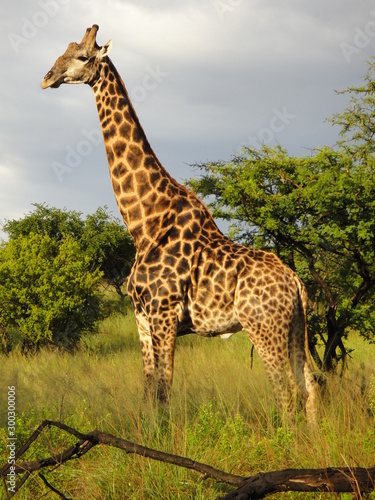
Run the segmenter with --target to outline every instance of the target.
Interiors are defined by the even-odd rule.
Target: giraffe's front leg
[[[157,383],[157,400],[162,403],[168,402],[170,398],[173,376],[174,355],[177,329],[177,319],[170,317],[168,319],[164,318],[164,321],[159,321],[154,317],[151,321],[150,327],[152,339],[155,367],[155,371]]]
[[[150,326],[146,316],[143,312],[135,312],[139,337],[143,361],[144,382],[145,388],[145,395],[154,399],[155,397],[155,392],[156,388],[155,381],[155,365],[153,345],[150,330]]]
[[[143,365],[145,388],[145,394],[153,399],[157,398],[159,402],[164,403],[168,401],[170,397],[173,375],[174,354],[177,328],[177,319],[174,315],[170,315],[162,321],[160,319],[161,313],[154,313],[149,321],[147,316],[142,312],[136,312],[136,318],[143,360]]]

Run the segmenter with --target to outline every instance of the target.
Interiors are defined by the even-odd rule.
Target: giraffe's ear
[[[109,40],[106,44],[101,47],[100,52],[101,57],[103,57],[107,56],[110,52],[112,48],[113,43],[112,40]]]

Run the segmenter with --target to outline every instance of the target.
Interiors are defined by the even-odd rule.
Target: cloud
[[[40,85],[43,77],[71,41],[80,41],[86,28],[94,23],[99,23],[98,43],[102,44],[111,38],[114,43],[111,58],[125,82],[143,126],[155,151],[166,167],[179,180],[195,174],[188,164],[200,161],[229,158],[241,145],[274,133],[272,140],[281,142],[293,154],[305,154],[304,148],[335,143],[338,131],[323,123],[325,118],[345,107],[345,98],[336,96],[334,90],[360,83],[366,68],[364,61],[374,53],[375,33],[370,23],[375,21],[369,2],[344,0],[305,2],[299,0],[271,1],[249,0],[124,1],[118,0],[20,0],[7,3],[0,20],[3,35],[2,72],[0,76],[2,120],[0,126],[0,219],[18,217],[30,210],[30,203],[43,202],[88,213],[105,204],[117,213],[102,142],[90,145],[84,155],[85,134],[98,129],[99,125],[93,94],[87,86],[63,86],[57,90],[41,90]],[[54,168],[55,163],[66,164],[67,156],[73,149],[81,158],[59,179]],[[295,117],[272,131],[277,112]],[[144,83],[152,72],[161,75],[157,85],[145,87]],[[349,56],[342,47],[353,47]]]

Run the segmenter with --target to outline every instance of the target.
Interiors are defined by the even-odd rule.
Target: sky
[[[180,182],[199,174],[193,163],[230,159],[243,146],[258,147],[264,143],[273,146],[279,142],[292,155],[309,155],[311,148],[335,145],[340,130],[325,121],[334,113],[343,112],[348,103],[348,96],[335,93],[352,85],[360,85],[367,70],[367,63],[375,53],[375,7],[372,1],[364,0],[185,0],[1,0],[0,12],[2,70],[0,79],[0,238],[6,238],[1,226],[6,220],[18,219],[33,210],[32,203],[44,203],[52,207],[79,211],[86,215],[106,205],[114,215],[119,216],[111,185],[93,92],[88,85],[63,85],[58,89],[41,89],[42,79],[71,41],[80,42],[87,27],[98,23],[97,43],[102,45],[112,38],[113,47],[110,57],[124,81],[150,143],[166,169]]]

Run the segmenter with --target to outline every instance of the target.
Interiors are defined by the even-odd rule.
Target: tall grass
[[[178,339],[175,360],[175,373],[171,405],[167,408],[151,408],[143,396],[142,362],[133,314],[127,309],[125,314],[118,310],[104,321],[97,335],[83,339],[80,350],[75,355],[44,350],[35,356],[26,358],[17,352],[1,357],[2,379],[0,390],[0,462],[6,461],[6,402],[8,385],[16,386],[18,446],[44,418],[62,421],[84,432],[98,428],[144,445],[195,459],[226,471],[244,475],[288,467],[375,466],[375,347],[356,337],[350,340],[350,347],[355,349],[343,379],[329,378],[319,406],[319,430],[310,431],[301,417],[292,425],[281,422],[276,411],[273,395],[261,362],[256,353],[251,368],[251,346],[245,334],[239,333],[227,340],[201,338],[189,336]],[[227,486],[204,480],[196,473],[135,456],[129,456],[118,450],[100,445],[79,460],[71,462],[45,475],[53,485],[74,499],[174,499],[179,498],[212,499],[229,490]],[[28,460],[47,455],[70,445],[74,440],[60,431],[50,430],[29,450]],[[54,498],[36,475],[21,489],[18,498]],[[308,498],[308,495],[288,494],[288,498]]]

